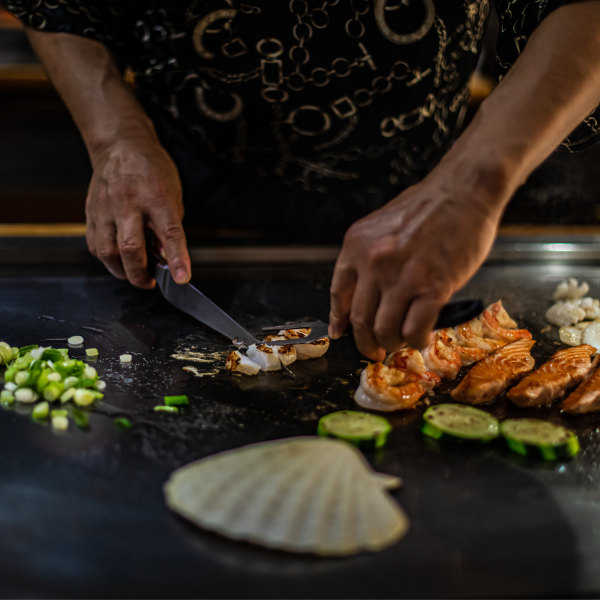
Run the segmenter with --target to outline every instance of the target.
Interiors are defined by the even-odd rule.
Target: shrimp
[[[479,316],[469,321],[454,328],[457,340],[457,344],[465,348],[476,348],[486,351],[489,355],[506,344],[506,341],[485,338],[481,321]]]
[[[448,328],[443,330],[447,335],[451,344],[452,349],[457,353],[461,360],[462,366],[469,366],[485,358],[489,355],[488,351],[484,349],[475,347],[466,347],[461,345],[457,334],[454,329]]]
[[[516,329],[517,323],[511,318],[503,307],[500,300],[485,309],[480,317],[485,337],[506,342],[511,342],[520,339],[532,339],[531,333],[525,329]]]
[[[425,390],[414,374],[393,368],[389,368],[379,362],[369,364],[362,373],[360,383],[354,397],[357,404],[364,408],[383,411],[392,411],[413,408],[424,394]]]
[[[440,377],[435,373],[426,369],[422,354],[418,351],[411,348],[404,348],[389,355],[386,359],[384,364],[391,368],[412,374],[425,390],[428,391],[432,389],[441,382]]]
[[[427,370],[432,371],[443,379],[453,379],[457,376],[462,364],[461,358],[453,347],[449,336],[445,329],[435,331],[432,343],[421,351]]]

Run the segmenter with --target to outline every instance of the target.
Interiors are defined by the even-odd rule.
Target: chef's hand
[[[330,336],[337,339],[351,322],[358,350],[372,360],[383,360],[385,353],[397,350],[404,344],[419,349],[427,345],[439,310],[470,277],[484,260],[493,242],[501,214],[498,203],[489,201],[484,192],[460,184],[452,174],[446,176],[442,170],[432,172],[424,181],[408,189],[385,206],[353,224],[347,233],[334,272],[331,289]]]
[[[181,186],[177,169],[167,152],[156,141],[124,139],[105,148],[93,157],[93,174],[86,201],[87,240],[90,252],[100,259],[111,273],[119,279],[128,279],[134,285],[141,288],[152,288],[155,284],[152,274],[148,274],[144,229],[151,229],[159,242],[159,249],[168,261],[171,273],[177,283],[184,283],[190,280],[191,268],[182,221],[184,211]]]

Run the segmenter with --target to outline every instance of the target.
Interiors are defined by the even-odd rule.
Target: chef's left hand
[[[385,353],[397,350],[404,344],[419,349],[426,346],[439,311],[455,292],[464,285],[484,260],[493,242],[502,211],[502,205],[490,190],[461,181],[451,169],[449,173],[441,165],[422,182],[408,189],[385,206],[353,224],[347,233],[335,269],[331,288],[330,336],[336,339],[351,322],[358,350],[372,360],[383,360]]]

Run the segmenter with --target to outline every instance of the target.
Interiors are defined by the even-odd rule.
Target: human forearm
[[[471,124],[440,164],[440,170],[472,178],[477,187],[491,190],[491,202],[503,208],[517,188],[529,175],[600,102],[600,1],[593,0],[568,5],[556,10],[543,21],[532,36],[522,54],[509,73],[484,103]]]
[[[63,99],[74,119],[87,147],[92,162],[109,146],[119,140],[140,138],[157,141],[153,126],[122,77],[109,50],[98,42],[70,34],[41,32],[27,27],[28,37],[36,53],[42,62],[54,86]]]

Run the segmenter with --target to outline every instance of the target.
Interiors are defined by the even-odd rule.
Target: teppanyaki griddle
[[[318,417],[336,410],[355,408],[352,398],[364,363],[348,334],[333,344],[325,358],[292,365],[296,378],[279,373],[261,373],[256,378],[230,375],[222,369],[228,342],[169,307],[157,292],[144,292],[105,276],[46,277],[0,279],[1,338],[18,345],[80,333],[101,352],[96,367],[108,384],[105,401],[131,417],[137,425],[127,432],[116,431],[108,414],[93,413],[89,433],[72,429],[63,437],[30,421],[22,407],[0,413],[0,524],[0,596],[126,597],[427,597],[598,596],[600,577],[596,564],[600,549],[600,416],[563,417],[554,409],[522,411],[501,398],[487,408],[498,417],[537,416],[572,427],[580,436],[583,451],[570,463],[525,462],[494,445],[471,447],[443,445],[422,437],[416,426],[423,409],[387,414],[394,428],[386,448],[366,456],[377,470],[402,477],[405,485],[393,493],[409,514],[413,525],[404,541],[378,554],[363,554],[345,559],[325,559],[274,552],[207,534],[168,512],[160,490],[170,471],[192,460],[243,444],[288,436],[314,434]],[[264,268],[247,266],[243,268],[195,269],[195,277],[206,293],[249,329],[281,320],[327,317],[330,268]],[[585,278],[592,286],[592,296],[600,296],[600,269],[539,265],[532,267],[484,267],[458,297],[502,298],[511,315],[539,340],[532,352],[539,364],[558,348],[556,328],[545,334],[544,314],[555,284],[566,276]],[[188,393],[192,403],[187,414],[172,416],[151,411],[166,393]],[[132,366],[121,365],[117,357],[127,351],[135,356]],[[203,362],[173,359],[171,354],[191,354]],[[81,329],[85,324],[105,331],[101,334]],[[442,389],[431,401],[448,400]],[[195,367],[200,377],[182,367]]]

